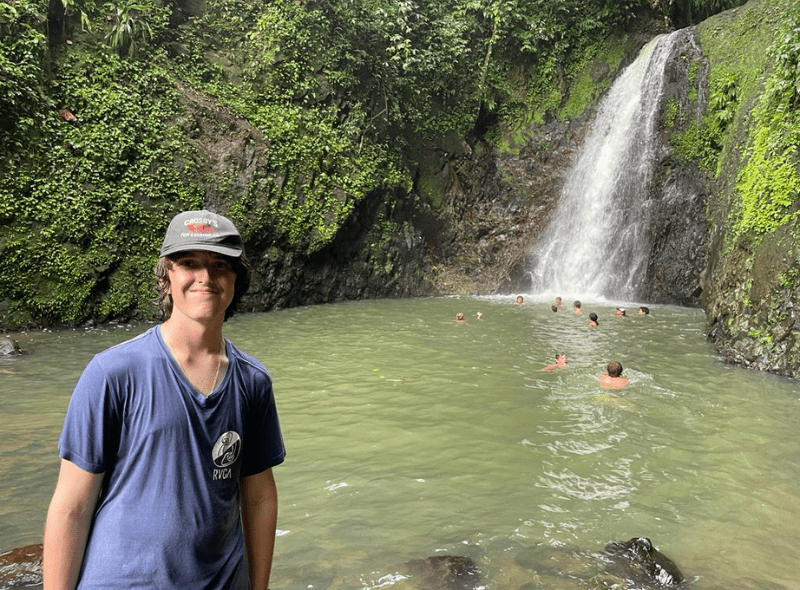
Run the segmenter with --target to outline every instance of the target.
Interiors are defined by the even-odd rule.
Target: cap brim
[[[236,258],[240,257],[244,251],[240,248],[230,247],[218,244],[186,244],[176,245],[162,249],[159,256],[167,256],[181,252],[196,251],[208,251]]]

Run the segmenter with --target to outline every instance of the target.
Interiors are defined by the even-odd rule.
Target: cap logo
[[[190,224],[186,223],[186,228],[189,234],[196,233],[203,233],[214,234],[214,228],[210,225],[202,223],[200,224]]]

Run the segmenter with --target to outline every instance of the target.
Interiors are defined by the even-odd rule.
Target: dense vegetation
[[[764,0],[741,7],[734,15],[720,15],[701,24],[700,39],[711,66],[709,101],[702,122],[695,128],[690,141],[683,137],[684,156],[704,162],[714,179],[707,209],[712,229],[705,283],[709,333],[726,358],[745,365],[792,375],[800,374],[800,335],[797,329],[800,289],[797,270],[800,265],[800,91],[800,4],[789,0]]]
[[[414,182],[406,162],[420,143],[449,135],[499,142],[498,128],[511,129],[542,121],[547,113],[566,117],[582,109],[582,103],[565,110],[574,75],[611,34],[631,26],[637,17],[659,15],[669,24],[683,26],[741,2],[730,0],[357,0],[291,2],[207,0],[202,11],[191,10],[196,3],[155,0],[15,0],[0,3],[0,253],[0,325],[62,324],[147,314],[151,273],[161,235],[173,211],[217,204],[226,194],[225,208],[250,239],[269,226],[273,244],[283,252],[313,253],[330,242],[350,215],[369,194],[411,194]],[[198,124],[185,104],[192,95],[244,122],[267,148],[268,164],[247,182],[210,166],[193,140]]]

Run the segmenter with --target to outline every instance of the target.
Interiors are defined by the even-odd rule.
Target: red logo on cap
[[[205,233],[214,234],[214,228],[210,225],[203,223],[199,223],[197,224],[186,224],[186,228],[189,233]]]

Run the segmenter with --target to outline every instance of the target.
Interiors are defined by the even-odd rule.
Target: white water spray
[[[655,38],[643,48],[635,62],[625,69],[602,100],[594,123],[569,174],[552,221],[537,249],[535,266],[532,272],[533,291],[559,294],[571,298],[633,300],[646,270],[650,246],[650,219],[648,197],[651,181],[655,148],[654,133],[663,87],[663,72],[679,36],[673,33]]]

